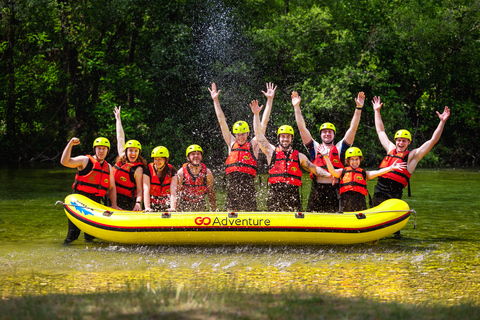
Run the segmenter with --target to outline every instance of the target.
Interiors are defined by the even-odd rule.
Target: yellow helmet
[[[326,122],[328,123],[323,123],[320,127],[319,132],[320,132],[325,129],[329,129],[333,130],[336,135],[336,130],[335,126],[331,123]]]
[[[133,148],[137,148],[141,151],[142,150],[141,145],[137,140],[129,140],[125,145],[124,151],[125,149],[126,151],[126,149],[131,147]]]
[[[196,151],[200,151],[202,154],[203,156],[203,151],[201,147],[199,145],[193,144],[195,145],[190,145],[186,150],[186,157],[188,158],[189,153]]]
[[[103,137],[99,137],[94,140],[93,147],[94,149],[97,146],[105,146],[109,148],[110,150],[110,143],[108,139]]]
[[[169,152],[167,148],[163,146],[158,146],[154,148],[151,153],[151,158],[155,158],[160,157],[169,158]]]
[[[250,132],[250,130],[248,124],[244,121],[237,121],[233,126],[233,133],[236,134],[246,133]]]
[[[404,129],[397,131],[394,137],[394,139],[401,138],[405,138],[410,140],[411,142],[412,140],[410,132]]]
[[[291,126],[287,125],[283,125],[278,129],[277,134],[277,136],[281,134],[291,134],[293,139],[294,134],[294,130]]]
[[[361,157],[363,157],[362,151],[359,148],[355,147],[351,147],[346,150],[345,159],[356,156]]]

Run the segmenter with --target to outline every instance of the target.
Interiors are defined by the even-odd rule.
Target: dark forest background
[[[272,82],[278,85],[267,135],[273,143],[278,125],[289,124],[296,128],[290,96],[294,89],[302,96],[302,110],[312,135],[319,140],[318,126],[327,121],[335,124],[340,137],[345,133],[355,109],[354,99],[359,91],[364,91],[367,97],[355,144],[363,150],[368,166],[376,166],[385,153],[376,136],[371,99],[378,94],[385,103],[381,113],[389,136],[402,127],[410,130],[414,136],[413,147],[417,147],[430,138],[439,121],[435,111],[443,112],[444,106],[449,106],[452,112],[439,143],[420,164],[424,166],[479,166],[480,146],[480,2],[471,0],[329,0],[321,1],[297,0],[208,0],[84,0],[72,1],[50,0],[0,1],[0,141],[2,161],[19,162],[58,161],[67,141],[75,135],[82,143],[74,148],[73,155],[91,153],[94,138],[101,135],[109,138],[112,144],[111,161],[116,153],[114,106],[121,105],[126,138],[140,140],[147,159],[154,146],[165,145],[170,151],[172,162],[178,165],[184,162],[186,147],[195,142],[204,148],[207,163],[221,167],[227,153],[207,87],[214,81],[221,91],[220,101],[230,127],[238,120],[246,120],[253,130],[249,101],[257,98],[263,105],[267,101],[260,90],[266,90],[265,83]],[[294,147],[304,151],[297,130]]]

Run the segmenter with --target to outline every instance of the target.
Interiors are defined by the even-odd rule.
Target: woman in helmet
[[[216,84],[212,82],[212,87],[208,88],[214,103],[215,110],[222,134],[228,148],[228,156],[225,163],[226,167],[225,172],[228,180],[227,187],[226,210],[231,211],[256,211],[257,207],[255,183],[255,179],[257,172],[257,161],[259,150],[259,146],[256,138],[249,140],[248,138],[250,131],[248,124],[244,121],[237,121],[233,126],[232,134],[229,129],[223,112],[219,102],[219,96],[220,90],[217,91]],[[267,99],[266,107],[262,119],[262,130],[264,133],[267,126],[276,88],[273,83],[266,83],[267,92],[261,91]]]
[[[300,187],[302,184],[302,172],[299,167],[318,175],[320,168],[311,163],[304,154],[298,152],[291,147],[294,135],[294,131],[292,127],[288,125],[284,125],[279,128],[277,132],[278,145],[276,147],[268,142],[260,128],[260,124],[259,113],[262,107],[258,107],[258,101],[254,100],[250,105],[251,109],[254,114],[254,126],[255,134],[261,149],[266,154],[268,165],[270,166],[268,182],[269,186],[267,205],[269,211],[283,212],[302,211],[300,199]]]
[[[62,165],[71,168],[76,168],[77,170],[73,187],[73,193],[81,194],[99,203],[104,202],[107,191],[113,208],[120,209],[117,205],[117,197],[112,168],[105,159],[110,148],[110,144],[109,140],[103,137],[96,138],[93,144],[94,156],[87,155],[71,157],[72,146],[80,144],[80,140],[74,137],[69,142],[64,150],[60,161]],[[80,236],[80,229],[73,224],[69,219],[68,222],[68,234],[63,244],[69,244]],[[86,241],[93,241],[93,237],[85,233],[84,236]]]
[[[141,156],[141,144],[136,140],[130,140],[125,143],[125,136],[122,125],[120,113],[122,107],[118,106],[114,110],[116,120],[117,146],[119,154],[114,165],[114,175],[117,192],[117,201],[119,206],[125,210],[142,211],[141,205],[143,197],[143,172],[147,164],[146,160]]]
[[[214,189],[214,182],[212,172],[202,163],[203,155],[203,149],[198,145],[195,144],[188,147],[186,151],[186,155],[187,161],[177,173],[173,179],[171,185],[171,206],[169,211],[192,212],[202,212],[207,210],[206,206],[205,195],[208,195],[210,207],[210,211],[216,211],[216,199]]]
[[[147,169],[143,173],[144,206],[146,212],[153,211],[165,211],[170,208],[170,191],[172,178],[176,175],[177,171],[173,166],[169,164],[169,152],[167,148],[163,146],[158,146],[152,150],[151,157],[154,162],[149,164]]]
[[[346,168],[335,169],[329,158],[329,153],[325,152],[322,156],[326,163],[329,171],[332,175],[340,180],[340,205],[339,212],[350,212],[363,210],[367,209],[366,202],[366,196],[368,195],[367,186],[367,180],[370,180],[387,173],[393,170],[406,168],[406,163],[396,161],[391,165],[382,169],[373,171],[366,171],[360,168],[361,161],[363,160],[363,155],[361,150],[356,147],[350,147],[346,152],[345,156]]]

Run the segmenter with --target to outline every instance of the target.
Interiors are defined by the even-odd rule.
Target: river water
[[[122,290],[135,285],[151,286],[207,287],[214,291],[228,288],[274,292],[293,290],[323,292],[341,296],[356,297],[360,296],[381,301],[451,305],[466,303],[480,304],[480,171],[476,169],[417,170],[412,177],[412,197],[403,197],[418,214],[417,226],[414,230],[414,216],[402,231],[403,239],[385,238],[375,245],[328,246],[137,246],[107,243],[98,240],[94,243],[84,243],[82,235],[73,245],[65,247],[62,243],[67,231],[67,221],[62,205],[54,206],[57,200],[63,201],[70,190],[75,171],[56,164],[44,164],[33,166],[0,167],[0,297],[5,298],[23,295],[38,295],[52,293],[81,293]],[[221,207],[223,202],[220,182],[217,188]],[[368,190],[372,191],[375,181],[370,181]],[[303,190],[308,194],[308,185]]]

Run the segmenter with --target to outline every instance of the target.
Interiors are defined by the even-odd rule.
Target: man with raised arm
[[[350,124],[350,127],[343,138],[335,145],[336,127],[331,123],[324,123],[320,126],[320,130],[321,143],[315,141],[307,128],[303,117],[300,108],[301,97],[294,90],[291,97],[295,112],[295,118],[303,142],[308,151],[312,160],[313,164],[321,168],[320,173],[315,175],[309,175],[312,179],[311,191],[307,207],[307,211],[323,212],[337,212],[339,209],[339,192],[338,181],[327,170],[327,166],[321,154],[328,153],[330,161],[336,169],[344,167],[345,151],[353,144],[355,136],[361,116],[361,111],[364,104],[365,96],[363,92],[359,92],[357,98],[355,98],[356,105],[356,109]]]
[[[288,125],[284,125],[279,128],[277,132],[277,137],[278,143],[277,147],[269,143],[261,129],[259,114],[262,107],[258,107],[258,101],[255,100],[251,102],[250,106],[254,115],[254,128],[255,134],[262,152],[266,155],[268,164],[270,168],[268,182],[269,186],[267,204],[268,210],[277,212],[302,211],[299,188],[302,184],[302,172],[300,166],[307,171],[316,174],[320,174],[321,169],[312,164],[305,155],[293,149],[291,145],[294,137],[294,131],[292,127]]]
[[[225,117],[219,102],[219,96],[220,90],[217,91],[216,84],[212,82],[212,87],[208,88],[214,103],[214,107],[223,137],[228,147],[228,151],[229,155],[226,161],[226,174],[228,178],[226,206],[227,211],[257,211],[255,183],[254,182],[257,172],[257,162],[259,147],[256,137],[247,142],[250,131],[248,124],[244,121],[238,121],[233,126],[233,135],[229,130]],[[261,91],[267,98],[266,108],[263,114],[261,129],[264,133],[268,123],[276,88],[273,83],[267,83],[267,92]]]
[[[446,122],[450,115],[450,109],[446,106],[442,114],[436,111],[440,121],[430,140],[427,141],[418,148],[408,151],[408,147],[411,143],[412,139],[410,132],[404,129],[397,131],[394,137],[395,143],[391,142],[386,134],[380,111],[383,104],[379,97],[374,97],[372,102],[375,115],[375,126],[380,141],[387,153],[379,168],[387,167],[397,160],[408,163],[406,169],[398,169],[379,177],[374,192],[373,204],[375,206],[390,198],[402,199],[403,190],[408,184],[409,180],[419,161],[427,154],[428,154],[435,144],[439,141]]]

